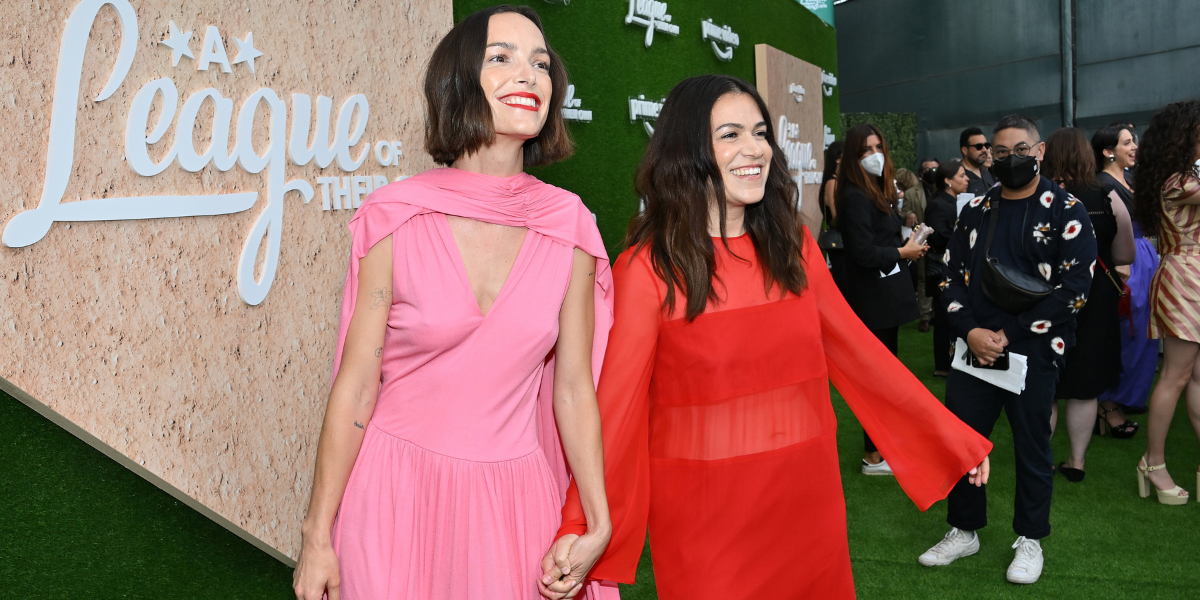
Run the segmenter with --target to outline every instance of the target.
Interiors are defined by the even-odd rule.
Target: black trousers
[[[895,357],[898,353],[898,332],[899,326],[895,327],[880,329],[872,329],[871,331]],[[876,452],[877,449],[864,429],[864,452],[869,453]]]
[[[1032,539],[1039,539],[1049,535],[1051,529],[1049,519],[1053,482],[1053,467],[1050,441],[1051,433],[1049,421],[1059,370],[1058,357],[1051,348],[1049,336],[1040,336],[1010,345],[1009,351],[1029,357],[1025,389],[1020,395],[1008,392],[960,371],[953,370],[947,382],[945,407],[983,436],[989,437],[1002,409],[1007,414],[1013,434],[1016,466],[1016,492],[1013,528],[1017,534]],[[954,527],[971,531],[980,529],[987,525],[987,509],[986,486],[979,487],[969,484],[965,474],[949,494],[947,522]]]
[[[934,311],[933,328],[933,337],[934,367],[936,371],[947,371],[951,370],[952,335],[947,312],[943,300],[940,295],[933,298]]]

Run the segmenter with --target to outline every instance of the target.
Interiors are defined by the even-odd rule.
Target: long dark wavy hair
[[[894,184],[895,172],[886,141],[881,130],[872,123],[862,123],[850,129],[846,134],[844,155],[837,172],[838,185],[836,192],[838,205],[848,189],[848,184],[852,184],[862,190],[879,210],[886,213],[896,209],[898,202],[898,195]],[[885,161],[882,176],[876,177],[866,172],[860,163],[860,153],[867,140],[872,134],[878,136],[881,142]]]
[[[765,195],[760,202],[746,205],[744,223],[762,268],[767,294],[775,286],[798,295],[808,285],[801,259],[802,240],[797,205],[798,189],[788,172],[784,152],[778,147],[770,113],[755,88],[740,78],[723,75],[708,75],[685,79],[670,92],[656,122],[656,128],[636,173],[635,187],[646,207],[630,221],[625,240],[626,246],[649,251],[653,270],[666,283],[666,296],[663,307],[669,314],[674,313],[678,292],[686,297],[685,319],[691,321],[704,312],[709,302],[720,301],[714,286],[715,270],[714,244],[708,228],[711,201],[717,204],[721,242],[728,248],[726,233],[726,195],[720,166],[715,162],[711,115],[716,101],[727,94],[747,94],[753,98],[765,120],[767,139],[773,154],[768,167]]]
[[[1161,195],[1164,184],[1173,175],[1183,173],[1197,175],[1195,149],[1200,139],[1200,100],[1188,100],[1167,105],[1158,111],[1152,118],[1142,138],[1135,164],[1134,216],[1147,236],[1157,235],[1163,209]]]

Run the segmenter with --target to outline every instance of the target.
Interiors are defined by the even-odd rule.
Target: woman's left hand
[[[581,536],[568,534],[555,541],[542,561],[543,577],[538,580],[539,591],[545,597],[551,600],[569,599],[577,596],[586,584],[586,577],[607,547],[611,535],[601,532],[589,532]]]
[[[968,482],[978,487],[987,483],[990,472],[990,466],[989,457],[985,456],[982,462],[968,472]]]

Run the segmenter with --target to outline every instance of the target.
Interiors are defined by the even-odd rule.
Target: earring
[[[1115,161],[1115,155],[1114,155],[1107,156],[1111,163]]]

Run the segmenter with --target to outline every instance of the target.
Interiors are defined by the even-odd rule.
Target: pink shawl
[[[579,248],[596,258],[595,323],[592,363],[593,380],[598,381],[613,318],[613,281],[607,254],[593,217],[576,195],[524,173],[509,177],[498,177],[450,168],[438,168],[379,188],[363,202],[348,225],[352,235],[351,255],[344,291],[332,379],[336,379],[350,321],[354,311],[358,286],[359,262],[375,244],[393,233],[413,216],[433,212],[463,217],[496,224],[525,227],[570,246]],[[564,499],[569,477],[553,412],[553,382],[554,364],[552,355],[547,362],[538,399],[538,440],[558,480],[560,501]]]

